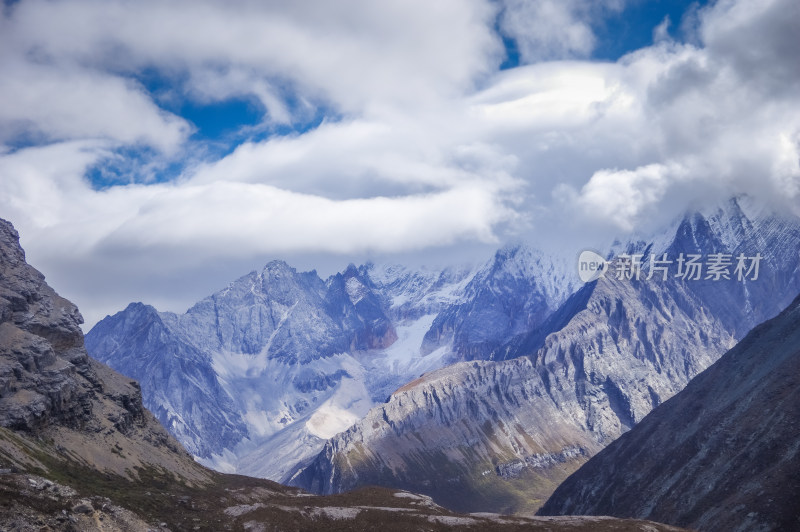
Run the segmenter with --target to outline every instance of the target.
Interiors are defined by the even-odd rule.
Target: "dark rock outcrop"
[[[93,430],[99,428],[92,403],[99,395],[119,406],[114,423],[122,431],[145,421],[139,385],[131,381],[120,389],[110,390],[100,378],[84,347],[81,329],[82,318],[75,305],[57,295],[45,282],[43,275],[25,262],[24,252],[19,245],[19,236],[10,223],[0,219],[0,426],[34,433],[53,425],[82,430]]]

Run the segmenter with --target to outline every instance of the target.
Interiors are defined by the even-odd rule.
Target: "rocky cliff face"
[[[139,379],[147,397],[147,405],[161,423],[195,455],[207,456],[215,449],[231,447],[247,436],[247,428],[231,399],[211,369],[211,358],[190,342],[175,334],[154,308],[135,302],[113,319],[106,319],[96,326],[93,335],[87,336],[87,347],[95,353],[107,353],[106,361],[113,357],[115,367],[123,370],[136,367],[136,371],[125,371],[129,375]],[[217,408],[204,408],[200,405],[217,405]],[[194,413],[191,418],[186,413]]]
[[[391,344],[395,335],[391,322],[385,315],[383,302],[370,286],[369,280],[362,277],[353,266],[326,283],[313,272],[300,273],[281,261],[272,261],[260,272],[251,272],[219,292],[199,302],[182,315],[163,313],[167,324],[187,341],[195,344],[205,352],[226,352],[265,356],[291,364],[302,364],[349,350]]]
[[[423,353],[428,353],[447,345],[453,354],[448,357],[450,361],[503,358],[498,351],[511,337],[538,329],[575,288],[575,277],[567,266],[537,250],[518,245],[504,248],[497,252],[492,260],[476,273],[465,288],[463,297],[442,310],[436,317],[424,338],[422,346]]]
[[[702,530],[750,531],[755,530],[793,530],[800,526],[800,514],[796,508],[800,490],[797,429],[800,423],[800,302],[799,297],[779,316],[757,327],[718,361],[690,382],[684,390],[654,410],[639,424],[589,461],[559,487],[541,510],[542,515],[575,514],[594,514],[653,518]]]
[[[80,326],[82,319],[76,307],[56,294],[46,283],[42,274],[26,263],[17,232],[10,223],[0,219],[0,426],[29,438],[56,440],[61,453],[72,453],[85,462],[126,476],[136,466],[164,466],[187,478],[198,480],[204,477],[180,447],[144,408],[139,384],[125,378],[88,356]]]
[[[405,386],[355,426],[330,440],[316,458],[293,477],[293,484],[331,494],[366,483],[402,486],[428,494],[461,510],[525,511],[540,503],[555,485],[588,457],[642,420],[653,408],[676,393],[736,342],[753,321],[773,316],[800,287],[800,237],[798,220],[767,213],[746,213],[735,200],[722,209],[689,216],[676,225],[672,237],[630,243],[621,250],[640,253],[644,256],[689,252],[763,255],[759,279],[754,281],[666,278],[616,279],[614,262],[606,276],[581,288],[532,330],[518,335],[494,351],[493,358],[510,360],[476,365],[458,364]],[[525,476],[524,482],[507,481],[508,472]],[[433,479],[424,475],[433,469]]]
[[[139,387],[134,381],[115,388],[102,379],[96,363],[89,358],[83,345],[82,318],[74,305],[56,294],[45,282],[41,274],[25,262],[25,255],[19,244],[19,236],[9,222],[0,220],[0,355],[0,426],[35,434],[53,426],[82,430],[97,430],[102,424],[97,418],[96,403],[99,399],[115,407],[112,421],[116,429],[124,433],[133,426],[142,426],[147,423]]]
[[[341,323],[343,332],[349,337],[349,344],[343,351],[353,352],[387,348],[397,340],[397,335],[393,322],[387,315],[389,304],[366,273],[351,265],[342,273],[336,274],[327,281],[326,301],[332,315],[336,316]]]

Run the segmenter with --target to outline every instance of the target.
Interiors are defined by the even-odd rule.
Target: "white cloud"
[[[671,20],[669,16],[666,16],[662,21],[653,31],[653,42],[657,43],[668,40],[670,39],[669,30],[671,24]]]
[[[320,251],[345,254],[364,252],[364,248],[395,252],[452,243],[462,239],[494,240],[492,227],[508,215],[482,184],[466,184],[440,193],[389,198],[354,199],[337,201],[290,192],[265,185],[217,182],[207,185],[176,187],[170,185],[160,186],[155,194],[143,201],[136,217],[127,220],[100,243],[101,248],[107,245],[116,250],[163,247],[188,252],[196,259],[219,254],[250,256],[254,253],[283,253],[301,251]]]
[[[165,288],[154,279],[161,278],[176,291],[167,308],[188,304],[177,292],[182,276],[208,265],[216,268],[218,262],[237,265],[240,270],[226,271],[229,277],[242,273],[254,257],[283,257],[299,253],[327,253],[346,257],[371,253],[395,253],[478,241],[498,245],[496,226],[516,216],[503,199],[504,189],[490,181],[464,180],[436,192],[338,200],[290,191],[259,183],[213,180],[206,183],[178,183],[114,187],[101,191],[92,190],[81,173],[105,154],[102,146],[74,142],[20,150],[0,159],[0,190],[2,217],[13,220],[20,232],[32,263],[42,268],[56,283],[65,282],[64,294],[77,300],[92,323],[131,299],[162,300]],[[188,290],[195,299],[210,288],[202,290]],[[84,285],[80,290],[69,287],[78,282]],[[103,300],[114,294],[111,303]]]
[[[0,142],[9,142],[21,134],[46,140],[93,138],[114,140],[127,144],[146,143],[167,152],[174,152],[191,131],[191,126],[185,121],[158,108],[136,83],[111,75],[77,67],[69,68],[20,60],[0,52],[3,74],[0,78],[0,122],[4,127],[0,128]]]
[[[545,60],[585,57],[589,56],[596,46],[596,39],[592,25],[600,17],[610,12],[620,12],[627,2],[623,0],[502,0],[503,8],[500,19],[500,27],[504,33],[515,40],[522,62],[527,63]]]
[[[372,104],[404,104],[456,95],[482,75],[488,74],[501,52],[499,39],[490,31],[494,8],[479,0],[444,0],[433,4],[419,0],[396,0],[378,3],[360,0],[331,3],[324,0],[298,3],[247,1],[170,1],[143,0],[135,3],[111,0],[79,0],[57,3],[41,0],[31,0],[15,5],[5,26],[6,38],[16,49],[35,53],[55,62],[74,61],[84,65],[128,71],[144,67],[154,67],[179,76],[186,74],[189,93],[225,97],[238,90],[262,97],[266,106],[274,109],[269,83],[285,83],[311,99],[318,99],[343,112],[360,112]],[[207,80],[215,78],[212,88]]]
[[[685,181],[688,177],[686,169],[677,165],[650,164],[633,170],[600,170],[593,174],[589,181],[581,190],[575,201],[577,207],[582,210],[587,219],[601,219],[615,225],[625,232],[632,232],[643,224],[662,200],[670,185],[676,182]]]
[[[528,65],[499,73],[499,37],[493,33],[497,6],[487,1],[420,2],[309,4],[258,2],[128,2],[85,0],[58,3],[22,0],[0,26],[0,59],[9,75],[0,80],[0,142],[23,130],[54,140],[50,145],[20,149],[0,148],[0,215],[16,223],[31,257],[94,319],[134,299],[159,302],[174,310],[214,288],[266,258],[317,252],[341,256],[410,252],[529,235],[569,245],[583,227],[591,226],[597,238],[668,219],[698,200],[716,201],[739,191],[797,208],[800,192],[800,72],[792,44],[800,25],[796,1],[723,0],[699,12],[696,44],[680,44],[667,37],[614,63],[577,60],[537,61],[543,57],[580,57],[593,49],[592,17],[621,8],[623,2],[606,2],[593,9],[586,1],[507,3],[502,28],[517,37]],[[190,97],[202,103],[239,96],[260,99],[272,123],[288,123],[324,104],[338,115],[311,131],[244,144],[219,161],[191,161],[183,175],[171,183],[120,186],[94,191],[83,173],[119,147],[143,143],[163,152],[191,151],[187,123],[160,110],[150,94],[129,79],[132,72],[147,66],[174,77],[176,83],[158,99]],[[182,296],[164,297],[174,287]]]

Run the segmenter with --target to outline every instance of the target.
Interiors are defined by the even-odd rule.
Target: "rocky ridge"
[[[600,513],[619,516],[658,519],[681,526],[712,531],[792,530],[800,527],[800,515],[796,502],[800,496],[800,481],[797,476],[800,460],[797,435],[800,419],[800,303],[799,296],[784,312],[754,329],[734,348],[690,382],[684,390],[654,410],[639,424],[590,460],[557,489],[540,511],[544,515]]]

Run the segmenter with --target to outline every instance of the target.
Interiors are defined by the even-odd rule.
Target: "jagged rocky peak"
[[[387,314],[389,303],[383,295],[379,293],[364,267],[359,268],[350,263],[344,272],[335,274],[327,282],[327,290],[326,301],[332,315],[341,322],[343,331],[349,338],[348,351],[358,351],[387,348],[398,339],[394,325]]]
[[[343,273],[333,276],[338,279],[340,275],[344,283],[346,293],[351,303],[355,306],[365,302],[383,307],[385,304],[381,297],[375,290],[375,286],[364,269],[356,267],[354,264],[350,263]]]
[[[616,239],[608,249],[608,256],[616,256],[622,254],[644,254],[646,259],[650,254],[709,253],[730,253],[746,251],[752,246],[752,242],[760,238],[772,238],[783,233],[790,237],[796,231],[797,217],[790,213],[782,213],[746,195],[741,195],[720,203],[709,204],[703,207],[690,209],[656,231],[644,233],[634,233],[624,240]],[[772,251],[762,244],[761,253]]]
[[[268,262],[263,269],[264,274],[268,273],[277,277],[284,276],[284,277],[298,274],[297,270],[284,261],[277,259]]]
[[[56,294],[45,283],[43,275],[25,262],[25,254],[19,244],[19,236],[11,224],[5,221],[0,221],[0,251],[3,264],[2,291],[2,307],[0,311],[0,318],[24,330],[44,338],[61,350],[82,347],[82,337],[80,326],[83,320],[76,307]]]
[[[252,355],[264,352],[267,356],[292,361],[303,361],[329,356],[346,348],[346,339],[342,337],[340,325],[334,317],[317,309],[325,306],[326,288],[324,282],[313,272],[299,273],[283,261],[272,261],[260,272],[252,272],[235,281],[222,290],[200,301],[185,313],[172,320],[171,327],[179,330],[186,341],[212,351],[223,351]]]
[[[413,321],[427,315],[437,314],[448,305],[456,301],[463,295],[465,287],[476,271],[475,267],[468,265],[451,266],[440,269],[423,267],[415,268],[398,264],[379,264],[368,263],[358,268],[361,273],[371,279],[377,290],[385,296],[389,305],[388,314],[396,321]]]
[[[575,280],[565,261],[524,245],[509,245],[499,250],[485,266],[477,272],[464,289],[464,298],[445,309],[437,316],[424,339],[422,351],[428,353],[450,343],[455,360],[495,359],[499,348],[511,337],[536,329],[566,298],[574,290]]]
[[[265,350],[268,357],[303,362],[347,351],[386,347],[396,339],[394,328],[385,312],[386,304],[376,292],[368,276],[352,265],[324,282],[315,271],[299,272],[284,261],[275,260],[268,263],[261,272],[252,272],[232,283],[228,287],[201,301],[175,320],[178,327],[206,340],[207,348],[245,354],[258,354]]]
[[[240,414],[236,411],[230,398],[222,388],[210,366],[212,357],[173,330],[180,317],[170,313],[159,313],[151,306],[133,302],[123,311],[100,321],[86,337],[87,350],[102,362],[109,364],[122,373],[138,380],[141,384],[147,406],[167,429],[181,441],[189,452],[196,456],[207,456],[220,449],[232,446],[248,435]],[[218,340],[197,334],[194,339],[207,345],[211,343],[217,345]],[[213,404],[214,408],[197,409],[197,404]],[[214,431],[207,431],[199,436],[202,427],[213,427]]]
[[[294,305],[299,295],[306,295],[298,292],[305,292],[320,296],[325,292],[324,284],[315,271],[305,272],[299,272],[284,261],[280,260],[273,260],[266,265],[258,279],[260,285],[258,289],[264,294],[286,305]]]

